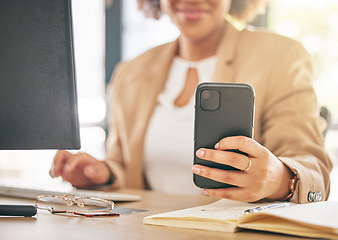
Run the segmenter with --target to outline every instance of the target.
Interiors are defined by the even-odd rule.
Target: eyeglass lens
[[[64,197],[54,196],[42,196],[38,197],[37,206],[39,208],[48,210],[52,213],[56,213],[75,212],[75,211],[79,213],[84,212],[82,213],[87,213],[91,211],[108,211],[112,209],[112,205],[110,202],[103,200],[92,198],[85,198],[66,195]]]

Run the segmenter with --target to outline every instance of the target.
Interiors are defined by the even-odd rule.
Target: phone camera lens
[[[200,104],[202,109],[208,111],[213,111],[218,109],[220,102],[219,104],[220,98],[219,93],[217,90],[209,89],[205,89],[201,91],[201,93]]]
[[[205,90],[203,91],[202,92],[202,99],[207,100],[211,97],[211,94],[209,90]]]

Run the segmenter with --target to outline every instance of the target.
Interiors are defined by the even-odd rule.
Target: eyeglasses
[[[110,212],[114,209],[114,202],[107,200],[98,198],[86,197],[78,197],[72,194],[67,194],[63,196],[46,195],[38,196],[35,202],[36,209],[48,210],[51,214],[67,214],[65,215],[73,214],[87,217],[102,216],[119,216],[119,214]]]

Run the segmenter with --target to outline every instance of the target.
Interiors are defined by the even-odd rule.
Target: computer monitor
[[[71,5],[71,0],[0,0],[0,150],[29,149],[80,149],[80,144],[74,57]]]

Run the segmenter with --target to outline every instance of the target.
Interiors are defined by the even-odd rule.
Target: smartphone
[[[209,82],[199,84],[196,89],[195,94],[195,112],[194,135],[194,164],[204,165],[209,167],[227,170],[239,170],[230,166],[201,159],[196,156],[196,151],[200,148],[205,148],[214,149],[215,144],[225,137],[232,136],[240,136],[253,137],[254,117],[254,103],[255,95],[254,90],[249,84],[239,83],[219,83]],[[231,187],[232,185],[227,184],[216,181],[194,174],[193,179],[196,186],[207,189],[224,188]],[[234,149],[230,151],[236,151],[240,153],[238,150]]]

